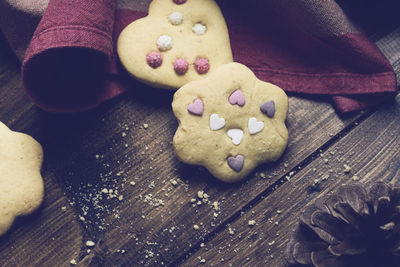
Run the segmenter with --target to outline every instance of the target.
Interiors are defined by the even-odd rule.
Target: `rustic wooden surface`
[[[0,36],[0,120],[14,130],[30,134],[44,146],[45,158],[42,174],[45,181],[46,193],[43,205],[35,214],[19,219],[10,232],[0,239],[0,266],[69,266],[72,259],[84,266],[196,266],[202,264],[208,266],[286,266],[283,251],[300,210],[315,199],[343,184],[357,182],[366,184],[377,179],[399,184],[400,154],[400,109],[399,98],[378,108],[340,118],[326,100],[290,96],[290,108],[287,123],[290,135],[289,145],[282,158],[277,163],[261,165],[243,183],[227,184],[216,181],[205,169],[181,164],[173,154],[171,140],[177,125],[170,107],[172,92],[151,90],[151,95],[140,93],[140,88],[88,112],[71,115],[57,115],[45,113],[33,105],[22,87],[18,61]],[[377,40],[397,71],[400,57],[387,44],[394,40],[378,36]],[[352,168],[350,173],[344,173],[344,163]],[[86,247],[88,240],[96,242],[96,247]],[[199,197],[199,191],[206,193],[209,198]],[[248,220],[255,220],[256,225],[249,227]]]

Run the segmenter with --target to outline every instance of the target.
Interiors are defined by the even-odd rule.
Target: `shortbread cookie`
[[[176,89],[191,81],[206,77],[211,72],[221,64],[232,62],[232,55],[227,27],[221,11],[214,0],[153,0],[149,8],[149,15],[130,24],[122,31],[118,39],[117,50],[121,63],[131,75],[145,83],[161,88]]]
[[[175,93],[172,105],[174,113],[179,122],[179,126],[174,136],[173,143],[177,157],[185,163],[205,166],[214,176],[226,182],[234,182],[247,176],[258,164],[277,160],[285,150],[288,139],[288,132],[285,124],[288,108],[288,99],[283,90],[272,84],[258,80],[249,68],[238,63],[229,63],[221,66],[207,78],[186,84]]]
[[[25,134],[11,131],[7,126],[0,122],[0,236],[4,234],[11,226],[16,217],[29,214],[39,207],[42,201],[44,192],[44,187],[42,177],[40,173],[42,162],[43,154],[41,145],[31,137]]]

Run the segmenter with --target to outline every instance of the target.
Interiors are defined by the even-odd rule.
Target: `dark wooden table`
[[[329,102],[290,95],[290,107],[287,123],[290,134],[288,148],[278,162],[261,166],[242,183],[226,184],[219,182],[203,169],[180,163],[174,155],[171,143],[177,124],[170,107],[172,92],[154,91],[156,103],[148,96],[132,92],[124,95],[88,112],[70,115],[55,115],[44,112],[34,106],[22,87],[19,63],[1,36],[0,47],[0,120],[14,130],[30,134],[43,145],[45,156],[42,172],[46,191],[43,205],[34,215],[19,219],[7,236],[0,237],[0,266],[68,266],[74,261],[83,266],[195,266],[203,264],[207,266],[287,266],[283,253],[290,233],[302,208],[319,197],[327,194],[342,184],[382,181],[400,185],[400,97],[377,108],[342,118],[337,115]],[[400,29],[392,29],[382,34],[372,35],[399,74],[400,43],[392,36],[400,36]],[[93,246],[86,241],[92,241],[97,245]],[[348,173],[344,167],[352,168]]]

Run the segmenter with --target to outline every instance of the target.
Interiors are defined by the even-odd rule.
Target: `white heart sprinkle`
[[[228,129],[227,135],[232,139],[232,143],[236,145],[238,145],[240,144],[243,137],[243,131],[240,129],[230,129],[229,131]]]
[[[225,120],[224,118],[220,118],[216,113],[210,115],[210,129],[216,131],[214,130],[218,130],[224,127],[225,125]]]
[[[256,121],[258,120],[254,117],[251,117],[248,122],[248,127],[250,135],[251,134],[255,134],[263,130],[264,126],[264,123],[261,121]]]

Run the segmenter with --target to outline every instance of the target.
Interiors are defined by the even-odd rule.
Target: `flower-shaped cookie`
[[[173,140],[175,151],[179,159],[186,163],[205,166],[214,176],[226,182],[234,182],[246,176],[260,163],[277,160],[286,148],[288,137],[288,133],[285,123],[288,107],[288,99],[283,90],[272,84],[258,80],[252,72],[245,66],[238,63],[229,63],[221,66],[205,79],[191,82],[182,87],[175,93],[172,105],[174,114],[180,123]]]
[[[12,131],[0,121],[0,236],[4,234],[11,226],[16,217],[29,214],[39,207],[42,201],[44,192],[44,187],[42,177],[40,173],[42,162],[43,154],[41,145],[28,135]]]
[[[117,50],[121,63],[131,75],[145,83],[162,88],[176,89],[191,81],[205,77],[217,67],[222,64],[232,62],[232,55],[226,23],[218,6],[214,0],[153,0],[149,8],[149,15],[130,24],[122,31],[118,39]]]

